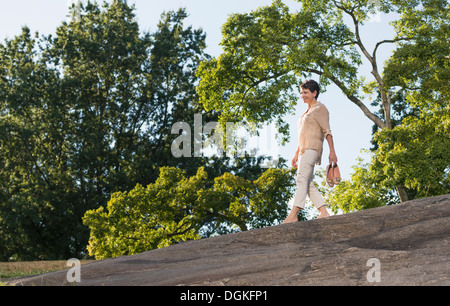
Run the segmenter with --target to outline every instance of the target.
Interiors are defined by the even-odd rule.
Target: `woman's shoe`
[[[336,162],[333,166],[333,172],[332,170],[333,181],[334,185],[338,185],[341,181],[342,180],[341,177],[340,171],[338,166]]]
[[[329,165],[328,165],[326,170],[327,174],[326,179],[327,182],[330,187],[334,187],[333,169],[333,165],[331,164]]]

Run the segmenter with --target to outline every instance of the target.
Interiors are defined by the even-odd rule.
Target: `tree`
[[[450,48],[449,42],[450,18],[450,8],[445,1],[428,1],[423,3],[421,11],[405,6],[401,11],[400,21],[393,23],[396,31],[408,39],[398,43],[395,52],[386,64],[383,77],[396,96],[401,96],[397,118],[392,130],[379,130],[373,135],[377,147],[368,170],[378,189],[391,189],[395,186],[404,186],[403,190],[408,198],[420,198],[450,193],[449,175],[450,165],[449,143],[450,111],[450,87],[447,82],[450,78],[449,60]],[[336,197],[341,196],[337,192]]]
[[[293,196],[294,177],[291,170],[269,169],[254,182],[228,173],[214,179],[214,186],[208,188],[207,174],[203,167],[199,168],[197,174],[188,178],[185,171],[171,167],[163,167],[156,182],[145,187],[139,185],[129,192],[120,192],[113,194],[106,208],[88,211],[82,220],[91,229],[91,236],[88,248],[91,255],[99,259],[135,254],[157,248],[166,247],[175,243],[214,235],[234,232],[240,230],[246,231],[250,228],[259,228],[281,222],[287,215],[287,202]]]
[[[33,36],[28,28],[24,28],[21,35],[0,45],[0,178],[0,260],[40,260],[63,259],[85,256],[90,230],[81,222],[86,211],[105,207],[113,193],[133,190],[137,184],[144,185],[155,183],[163,166],[182,168],[188,176],[194,176],[200,166],[204,165],[209,178],[208,187],[214,186],[214,178],[230,172],[245,179],[254,180],[264,172],[259,165],[263,157],[257,158],[246,157],[234,160],[202,157],[175,159],[171,153],[171,142],[176,137],[170,133],[173,123],[180,121],[193,125],[194,114],[202,114],[205,121],[217,121],[215,112],[206,112],[198,103],[196,70],[200,62],[210,58],[205,52],[205,33],[183,24],[187,14],[184,9],[162,14],[157,30],[153,33],[140,33],[133,6],[129,6],[126,1],[116,0],[100,5],[88,1],[87,5],[78,5],[75,18],[58,26],[55,36]]]
[[[36,38],[32,38],[29,29],[25,27],[20,36],[0,46],[0,147],[2,153],[0,157],[0,231],[3,237],[0,243],[1,259],[8,260],[12,257],[31,259],[46,259],[49,254],[57,254],[66,258],[81,247],[79,243],[80,235],[86,235],[77,223],[72,221],[81,205],[79,194],[71,182],[70,163],[67,155],[63,153],[67,148],[67,138],[65,133],[71,123],[62,115],[66,112],[64,105],[60,104],[60,81],[56,69],[47,65],[46,58],[39,56]]]
[[[357,211],[390,205],[398,204],[398,198],[395,193],[395,189],[390,184],[384,185],[380,183],[380,179],[372,169],[372,163],[369,164],[359,160],[357,165],[353,167],[354,172],[349,180],[344,180],[332,190],[327,190],[327,202],[329,206],[334,213],[351,213]]]
[[[405,96],[406,104],[418,110],[414,116],[408,116],[402,120],[401,124],[390,131],[379,131],[374,138],[380,147],[376,152],[372,170],[376,175],[383,179],[380,183],[387,187],[396,184],[404,185],[410,197],[419,198],[443,194],[450,192],[449,172],[450,168],[450,104],[450,88],[449,84],[450,76],[450,45],[448,45],[450,28],[450,8],[446,1],[429,1],[424,4],[423,10],[419,12],[409,9],[403,10],[402,21],[395,24],[397,31],[408,37],[417,37],[413,40],[402,42],[387,64],[385,71],[386,82]]]
[[[432,10],[448,11],[446,1],[364,1],[360,0],[348,1],[325,0],[317,1],[302,0],[302,8],[293,14],[281,0],[276,0],[269,6],[260,8],[247,14],[233,14],[223,27],[223,54],[218,57],[202,63],[198,71],[201,81],[198,87],[201,102],[207,110],[214,109],[221,112],[220,117],[221,122],[225,122],[232,117],[259,125],[265,122],[275,121],[279,123],[281,133],[287,136],[288,130],[283,120],[284,115],[294,110],[297,98],[295,92],[302,78],[315,74],[319,76],[323,85],[334,83],[379,129],[389,130],[393,128],[392,119],[392,96],[396,90],[389,77],[385,76],[377,60],[377,53],[381,45],[388,43],[420,42],[423,32],[414,30],[414,25],[407,31],[400,30],[396,36],[378,42],[372,51],[368,50],[360,35],[360,29],[376,10],[386,13],[393,12],[399,13],[403,16],[395,26],[401,25],[411,16],[416,16],[416,23],[426,28],[426,18],[420,19]],[[371,111],[365,101],[367,97],[374,94],[379,95],[381,110],[381,115]],[[373,81],[367,81],[358,75],[358,70],[364,59],[372,68]],[[409,198],[404,186],[400,185],[396,187],[401,200],[406,202]],[[439,27],[446,19],[439,14],[440,18],[435,20],[432,27]],[[350,19],[350,26],[345,22],[344,16]]]
[[[32,37],[28,28],[24,28],[21,35],[0,45],[0,147],[2,151],[0,158],[0,230],[2,237],[0,244],[1,260],[15,259],[20,260],[63,259],[83,256],[90,234],[81,220],[86,211],[105,205],[113,192],[133,189],[137,183],[147,184],[157,179],[160,166],[175,164],[195,173],[204,159],[175,160],[170,158],[170,127],[174,122],[193,120],[193,112],[203,112],[206,118],[214,116],[196,106],[196,82],[195,70],[200,61],[207,58],[205,52],[205,33],[184,27],[182,21],[187,16],[184,10],[164,14],[158,29],[154,34],[140,34],[133,10],[125,1],[116,0],[101,7],[90,2],[80,8],[80,17],[64,23],[56,30],[56,36]]]

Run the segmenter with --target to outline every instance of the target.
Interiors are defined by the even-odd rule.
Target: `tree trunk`
[[[405,187],[403,186],[397,186],[396,189],[401,202],[403,203],[409,201],[409,197]]]

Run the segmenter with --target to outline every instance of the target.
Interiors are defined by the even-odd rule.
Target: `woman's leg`
[[[314,184],[315,183],[311,181],[309,190],[308,195],[311,200],[313,204],[319,211],[320,212],[319,219],[328,217],[330,216],[326,208],[326,204],[325,201],[317,188]]]
[[[319,217],[317,218],[319,219],[326,218],[330,217],[330,214],[328,212],[326,208],[326,206],[323,206],[318,209],[320,213]]]
[[[292,210],[290,214],[283,224],[288,223],[298,222],[298,215],[299,211],[305,208],[306,198],[308,194],[310,189],[310,185],[313,179],[314,171],[314,167],[318,160],[318,153],[312,150],[308,150],[300,157],[299,161],[297,175],[297,188],[295,196]]]

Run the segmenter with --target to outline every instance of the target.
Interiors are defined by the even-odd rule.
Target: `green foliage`
[[[450,76],[450,47],[448,43],[450,30],[450,7],[446,1],[423,1],[421,10],[406,6],[400,11],[401,19],[393,24],[399,34],[407,38],[399,44],[397,49],[387,63],[384,75],[387,82],[405,96],[405,104],[410,107],[416,109],[413,115],[403,117],[400,124],[392,130],[379,131],[374,137],[379,147],[377,151],[371,168],[374,174],[383,179],[379,182],[384,186],[405,186],[411,198],[419,198],[449,193],[450,189],[449,173],[450,169],[450,104],[450,88],[449,84]]]
[[[229,231],[233,225],[238,228],[272,223],[283,213],[276,210],[258,212],[251,221],[242,208],[250,205],[249,190],[235,189],[237,201],[228,190],[241,185],[255,192],[255,187],[242,182],[257,180],[262,174],[260,164],[264,158],[174,158],[171,153],[171,126],[177,122],[185,122],[193,126],[194,114],[201,113],[205,122],[218,121],[215,111],[207,112],[198,104],[196,71],[201,61],[211,58],[204,53],[206,36],[203,31],[184,26],[183,21],[188,16],[184,9],[163,14],[155,33],[140,33],[133,6],[129,6],[126,1],[116,0],[100,5],[90,2],[80,8],[80,17],[58,27],[54,36],[32,36],[28,28],[23,28],[22,34],[0,45],[0,199],[0,260],[40,260],[63,259],[85,256],[90,230],[81,222],[86,211],[98,211],[98,219],[85,216],[94,230],[91,242],[110,256],[168,245],[183,240],[199,238],[198,224],[205,223],[201,230],[203,237]],[[117,219],[122,211],[113,209],[119,204],[130,208],[127,213],[135,215],[145,208],[150,210],[142,215],[149,233],[129,234],[142,225],[131,218]],[[214,203],[213,210],[217,215],[196,214],[192,205],[210,200]],[[102,237],[119,236],[127,229],[127,234],[109,251],[110,240],[103,241]],[[231,171],[240,177],[229,176],[219,185],[213,179]],[[105,230],[96,225],[106,222],[117,224]],[[163,165],[183,170],[162,170],[162,178],[157,178]],[[172,198],[175,193],[186,207],[180,207]],[[216,196],[221,196],[223,201],[232,201],[226,209]],[[213,195],[207,192],[216,183],[218,188]],[[270,208],[273,203],[264,198],[264,205]],[[219,225],[209,226],[216,218]],[[195,193],[204,190],[201,199]],[[274,201],[282,201],[273,192]],[[153,186],[146,189],[138,187],[148,185]],[[143,236],[148,241],[142,246]],[[198,221],[202,215],[207,221]]]
[[[370,165],[357,166],[351,181],[344,182],[335,191],[331,201],[336,210],[353,211],[395,202],[395,189],[401,201],[449,192],[448,184],[449,164],[448,158],[449,76],[449,5],[445,0],[427,1],[383,1],[331,1],[327,0],[315,1],[303,0],[301,8],[292,13],[283,2],[274,0],[271,5],[259,8],[249,13],[231,15],[223,28],[223,55],[202,63],[197,71],[202,80],[198,87],[200,102],[205,108],[219,110],[221,123],[233,118],[259,124],[277,120],[285,140],[289,137],[282,117],[294,110],[297,98],[296,89],[303,78],[313,74],[318,75],[323,86],[333,83],[375,124],[374,144],[377,151]],[[398,13],[399,19],[391,23],[397,34],[393,37],[387,37],[376,44],[373,50],[369,50],[360,36],[361,29],[375,12]],[[396,43],[396,49],[382,67],[377,60],[378,47],[388,43]],[[373,80],[358,77],[358,72],[364,60],[371,66]],[[371,111],[364,101],[374,99],[371,106],[378,106],[380,111]]]
[[[281,222],[287,215],[287,203],[293,193],[294,180],[292,171],[277,169],[268,169],[258,180],[252,181],[227,173],[214,179],[214,187],[208,188],[207,175],[203,167],[199,168],[197,174],[188,178],[183,170],[164,166],[157,181],[145,188],[140,185],[128,193],[120,192],[113,194],[106,208],[88,211],[82,220],[91,229],[88,251],[98,259],[134,254],[157,248],[162,248],[182,241],[198,239],[219,233],[229,233],[250,228],[259,228]]]
[[[70,122],[63,114],[67,111],[61,101],[61,92],[58,88],[61,84],[56,69],[49,67],[45,57],[38,55],[37,39],[32,37],[29,29],[24,27],[21,35],[0,46],[0,151],[0,230],[2,240],[0,244],[0,258],[6,260],[14,254],[21,254],[22,258],[33,259],[45,259],[46,254],[57,253],[67,258],[74,249],[80,248],[78,241],[79,235],[86,235],[87,231],[82,229],[78,224],[70,221],[83,205],[74,185],[68,182],[72,181],[71,167],[67,154],[68,147],[66,131],[70,129]],[[64,232],[70,232],[73,239],[60,234]]]
[[[449,176],[450,166],[450,139],[449,135],[450,113],[448,110],[439,115],[436,113],[432,116],[421,113],[420,118],[412,117],[406,118],[401,126],[397,127],[390,131],[382,131],[376,134],[375,138],[379,145],[372,168],[374,173],[384,179],[380,182],[385,186],[392,186],[403,185],[413,193],[415,198],[420,198],[443,194],[450,192],[450,180]]]
[[[83,219],[85,224],[91,228],[91,235],[88,251],[98,259],[138,253],[154,248],[163,247],[182,240],[198,238],[193,227],[191,215],[185,215],[184,210],[191,203],[186,203],[205,181],[205,173],[202,169],[195,178],[185,179],[183,171],[175,168],[162,168],[160,177],[154,184],[150,184],[147,188],[138,185],[128,193],[124,192],[114,193],[106,208],[102,207],[96,210],[88,211]]]
[[[347,213],[379,207],[396,204],[398,203],[398,199],[392,189],[387,188],[380,184],[380,178],[376,177],[372,164],[363,164],[361,159],[353,169],[354,171],[349,180],[344,180],[327,193],[327,202],[329,206],[334,213]]]
[[[292,194],[293,176],[287,170],[273,169],[263,173],[259,165],[261,160],[247,157],[233,160],[213,158],[171,158],[171,125],[180,121],[193,125],[194,113],[202,113],[204,121],[239,122],[255,123],[256,127],[275,120],[287,141],[288,129],[282,117],[295,109],[299,81],[310,74],[320,75],[322,85],[333,83],[381,129],[374,136],[377,148],[370,165],[357,165],[351,181],[343,182],[329,198],[334,209],[348,212],[396,202],[394,190],[405,190],[410,198],[441,194],[450,192],[449,171],[450,90],[449,85],[449,6],[445,0],[422,1],[388,0],[372,1],[302,1],[302,9],[293,13],[279,0],[246,14],[233,14],[223,27],[222,56],[211,59],[205,52],[205,33],[182,24],[187,15],[184,9],[163,14],[155,33],[140,33],[133,8],[125,1],[115,0],[101,5],[90,2],[80,9],[81,16],[57,28],[55,36],[40,37],[25,26],[21,34],[0,44],[0,211],[0,260],[30,260],[63,259],[84,256],[90,230],[82,223],[82,217],[91,230],[90,251],[100,257],[111,257],[165,246],[182,241],[271,225],[285,219],[287,202]],[[392,23],[398,34],[393,39],[380,42],[371,55],[344,19],[347,14],[358,30],[375,10],[399,13],[400,19]],[[382,74],[376,60],[376,49],[383,43],[396,43],[397,48],[387,62]],[[374,80],[367,82],[357,77],[363,56],[372,64]],[[380,105],[380,112],[372,114],[362,101],[373,94],[378,96],[373,106]]]
[[[205,112],[197,106],[195,70],[201,60],[209,58],[204,52],[205,33],[182,25],[187,13],[183,10],[164,14],[156,32],[140,34],[133,8],[124,1],[116,0],[100,5],[90,2],[80,9],[81,17],[69,23],[64,22],[57,28],[55,36],[41,37],[32,35],[26,26],[20,35],[0,45],[0,175],[0,260],[44,260],[83,257],[90,233],[80,220],[86,211],[105,205],[113,192],[133,189],[138,183],[147,184],[157,179],[160,166],[169,165],[185,168],[190,173],[195,172],[200,165],[206,163],[204,159],[172,159],[170,152],[170,127],[177,121],[193,121],[193,113]],[[214,115],[203,114],[206,121]]]
[[[408,73],[429,79],[428,64],[410,60],[405,61],[405,55],[412,53],[424,57],[439,53],[437,64],[442,64],[448,53],[448,41],[444,37],[448,30],[448,6],[445,1],[354,1],[303,1],[300,11],[291,12],[282,1],[275,0],[271,5],[259,8],[249,13],[231,15],[222,30],[222,45],[224,52],[218,57],[202,63],[197,71],[202,80],[198,87],[200,102],[205,108],[220,111],[221,123],[235,117],[258,125],[276,120],[285,139],[289,136],[282,116],[294,111],[298,98],[297,89],[303,78],[314,74],[319,76],[323,89],[332,82],[379,128],[392,129],[391,98],[396,91],[395,86],[400,85],[407,89],[411,88],[405,82]],[[401,19],[392,23],[398,34],[377,43],[373,51],[368,49],[360,35],[360,30],[376,11],[400,13]],[[387,43],[397,43],[399,47],[389,61],[385,73],[377,61],[377,53],[380,46]],[[372,68],[373,79],[367,81],[357,75],[364,59]],[[364,101],[378,95],[382,113],[372,113]],[[442,66],[441,80],[448,79],[448,73]],[[402,81],[394,84],[394,79]]]
[[[327,77],[339,77],[342,83],[352,88],[356,86],[357,78],[356,74],[360,59],[358,52],[349,43],[352,39],[350,30],[345,26],[340,15],[328,10],[310,7],[304,4],[304,9],[292,14],[282,1],[274,1],[271,6],[262,7],[247,14],[233,14],[223,26],[222,35],[223,35],[222,46],[225,52],[218,57],[202,63],[197,71],[202,80],[197,88],[200,98],[200,103],[208,110],[214,109],[220,112],[220,120],[223,124],[231,119],[247,121],[258,126],[266,122],[277,121],[287,141],[288,131],[282,117],[287,113],[293,112],[298,100],[297,88],[302,77],[309,74],[323,72],[323,82],[327,83]]]

